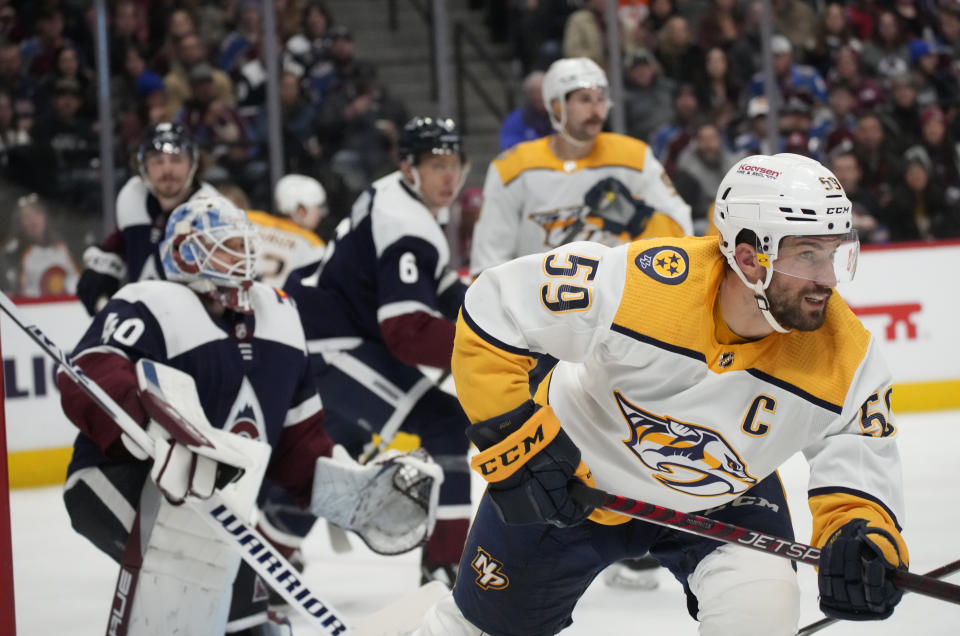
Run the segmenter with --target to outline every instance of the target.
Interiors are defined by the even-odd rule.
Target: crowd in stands
[[[618,15],[623,57],[625,133],[647,141],[692,209],[698,231],[706,228],[716,184],[732,163],[746,154],[790,151],[816,157],[834,170],[851,195],[863,243],[951,238],[960,234],[960,0],[772,0],[775,34],[770,43],[777,88],[778,138],[772,148],[767,135],[768,112],[761,51],[762,3],[758,0],[620,0]],[[329,196],[329,230],[367,183],[395,168],[397,131],[411,114],[385,88],[375,66],[364,59],[350,31],[318,0],[275,0],[279,69],[264,69],[261,0],[117,0],[107,3],[111,112],[118,188],[134,169],[130,159],[146,128],[159,121],[180,121],[189,128],[201,147],[201,178],[215,185],[232,184],[244,192],[254,208],[270,209],[266,76],[278,74],[285,172],[313,175],[322,182]],[[33,192],[99,231],[102,212],[94,2],[0,0],[0,177],[20,194]],[[551,132],[538,92],[543,70],[558,57],[587,56],[609,69],[604,0],[470,0],[469,6],[483,12],[492,40],[504,42],[524,74],[525,104],[508,118],[501,139],[502,148]],[[0,229],[0,239],[16,240],[16,222]],[[69,239],[91,242],[102,237],[72,231]]]
[[[769,106],[763,79],[761,30],[763,10],[760,0],[620,0],[618,13],[625,88],[623,105],[627,133],[648,142],[692,208],[697,228],[705,229],[715,186],[732,163],[746,154],[789,151],[811,156],[844,174],[863,243],[960,237],[960,3],[955,0],[850,0],[844,3],[821,0],[773,0],[772,61],[779,100],[776,145],[771,148],[767,136]],[[485,1],[490,32],[501,34],[527,74],[544,68],[556,57],[586,56],[609,69],[604,0],[571,3],[564,0],[529,0],[525,2]]]

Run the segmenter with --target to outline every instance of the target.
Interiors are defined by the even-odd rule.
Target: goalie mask
[[[166,278],[185,283],[194,290],[212,297],[231,309],[246,313],[252,313],[249,296],[249,290],[255,274],[256,232],[243,211],[224,197],[205,197],[191,200],[177,207],[171,214],[166,227],[165,237],[159,248]]]
[[[719,248],[736,274],[753,292],[763,316],[776,331],[788,332],[772,315],[766,293],[774,273],[813,281],[837,283],[853,280],[859,253],[859,243],[852,219],[852,204],[833,173],[816,161],[800,155],[782,153],[772,156],[754,155],[741,160],[729,170],[718,188],[714,216],[719,235]],[[737,244],[747,242],[754,246],[759,264],[765,269],[764,277],[752,284],[736,262],[735,251]],[[802,237],[834,239],[810,249],[786,254],[781,250],[783,238]]]

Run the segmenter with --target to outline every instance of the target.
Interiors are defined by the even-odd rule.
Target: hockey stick
[[[634,518],[720,541],[735,544],[813,566],[819,565],[820,550],[809,545],[690,513],[685,513],[592,488],[580,482],[573,482],[569,487],[572,497],[580,503],[617,512]],[[960,586],[903,570],[892,570],[891,579],[899,588],[960,605]]]
[[[837,623],[840,619],[825,617],[800,629],[796,636],[807,636],[818,632],[832,624]],[[936,579],[945,577],[960,570],[960,559],[925,573],[924,576]]]
[[[361,634],[366,630],[349,628],[341,613],[311,591],[295,569],[267,540],[229,509],[217,491],[206,500],[190,498],[186,501],[225,539],[235,544],[245,562],[316,628],[331,636],[350,633]],[[63,371],[104,410],[131,439],[152,457],[154,450],[153,439],[98,385],[87,377],[84,372],[35,325],[29,323],[7,295],[0,291],[0,309],[50,357],[61,366]]]

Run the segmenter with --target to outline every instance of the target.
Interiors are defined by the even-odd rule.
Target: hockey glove
[[[562,429],[550,406],[542,407],[529,400],[512,411],[468,426],[467,436],[481,451],[471,460],[471,466],[489,482],[488,490],[493,503],[504,523],[512,524],[549,523],[561,527],[575,525],[585,520],[594,509],[576,502],[567,489],[569,481],[589,473],[581,461],[579,449]]]
[[[78,281],[76,294],[91,317],[100,310],[119,288],[122,280],[126,277],[126,266],[122,257],[118,254],[104,250],[97,246],[89,246],[83,254],[83,261],[85,268]]]
[[[644,230],[654,210],[641,200],[635,198],[625,184],[613,177],[608,177],[598,182],[585,193],[584,204],[589,208],[587,219],[592,220],[605,231],[614,234],[628,233],[631,238],[640,235]]]
[[[839,619],[852,620],[880,620],[888,618],[902,597],[902,591],[895,586],[889,578],[893,569],[906,569],[897,542],[889,531],[871,526],[863,519],[854,519],[845,524],[833,533],[821,550],[819,574],[820,608],[828,616]]]

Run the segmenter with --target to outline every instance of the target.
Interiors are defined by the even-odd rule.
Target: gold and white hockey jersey
[[[543,252],[559,245],[580,240],[617,244],[625,242],[623,236],[607,234],[590,223],[582,223],[586,212],[584,198],[590,188],[605,178],[613,177],[622,182],[637,199],[641,199],[655,211],[641,237],[680,236],[693,233],[690,208],[677,193],[661,165],[643,141],[613,133],[601,133],[596,139],[591,153],[578,161],[561,161],[550,148],[548,137],[518,144],[492,161],[486,176],[481,214],[474,230],[471,254],[471,271],[475,274],[519,256]]]
[[[257,269],[259,280],[272,287],[281,288],[292,270],[322,258],[325,243],[314,233],[301,227],[289,219],[261,211],[249,210],[246,214],[256,228],[259,240],[259,248],[257,256]]]
[[[775,333],[756,341],[743,341],[727,328],[716,300],[726,266],[715,237],[654,238],[609,248],[589,241],[570,244],[544,254],[523,257],[484,272],[467,291],[458,326],[452,364],[458,395],[472,422],[506,413],[528,398],[527,372],[534,364],[531,353],[548,353],[561,360],[542,384],[535,399],[552,407],[564,430],[580,449],[598,488],[687,512],[707,509],[731,501],[767,476],[798,450],[810,463],[809,502],[814,514],[814,542],[819,545],[838,527],[853,517],[867,518],[875,526],[898,530],[903,511],[900,462],[895,440],[896,427],[890,408],[891,376],[871,336],[837,293],[829,301],[824,327],[814,332]],[[603,523],[621,523],[625,518],[597,510],[590,519]]]

